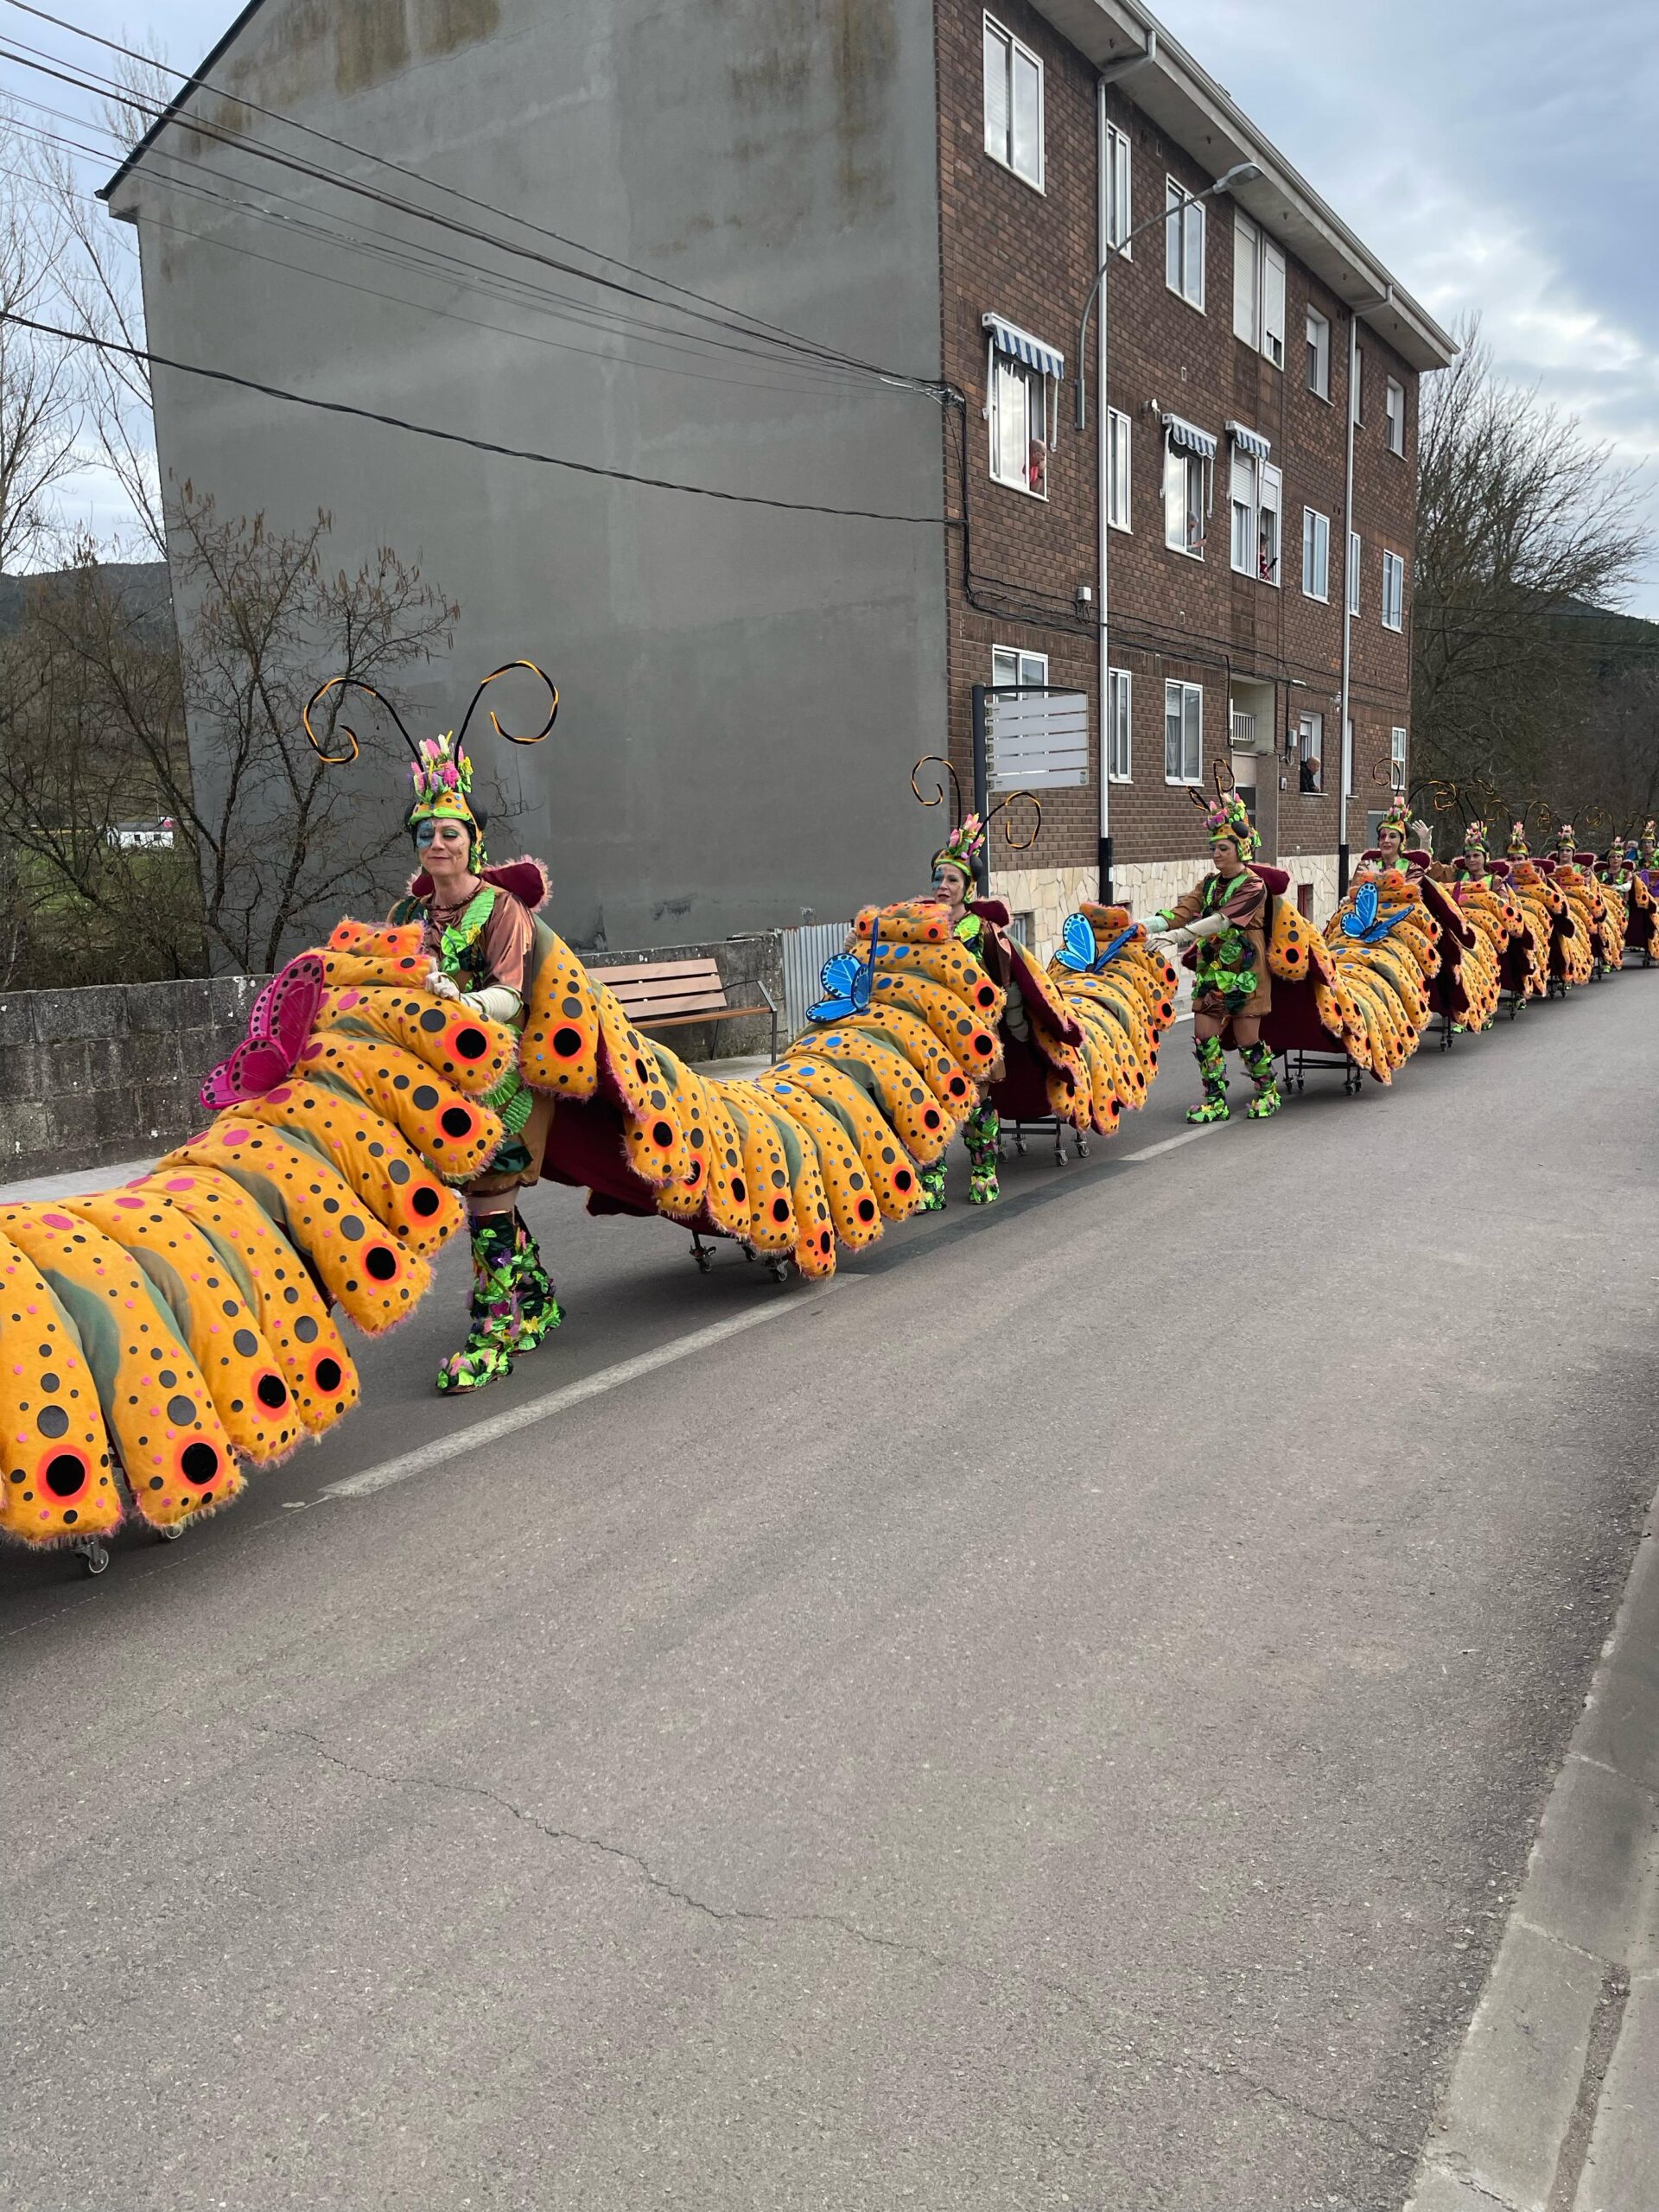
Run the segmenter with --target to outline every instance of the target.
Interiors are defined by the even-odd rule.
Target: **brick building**
[[[1091,738],[1088,786],[1052,792],[1035,846],[1017,854],[994,843],[995,882],[1044,945],[1079,894],[1092,895],[1109,836],[1114,889],[1143,912],[1183,887],[1204,845],[1190,798],[1227,760],[1255,810],[1265,846],[1321,915],[1335,903],[1340,846],[1361,849],[1408,744],[1409,583],[1415,521],[1418,375],[1450,361],[1453,346],[1238,111],[1226,94],[1133,0],[937,0],[944,376],[969,396],[964,419],[947,423],[947,480],[964,527],[949,557],[951,757],[970,775],[972,686],[1020,681],[1074,686],[1089,696]],[[1077,359],[1079,319],[1098,268],[1117,245],[1083,361]],[[1109,669],[1109,757],[1101,783],[1102,666]],[[1087,428],[1073,427],[1078,366],[1090,380]],[[1208,188],[1243,162],[1255,168],[1223,195]],[[1109,468],[1110,526],[1101,542],[1102,482]]]
[[[815,15],[791,0],[374,1],[252,0],[105,189],[140,238],[148,328],[156,353],[246,384],[154,372],[162,476],[212,494],[221,513],[300,529],[326,505],[344,566],[394,545],[461,602],[451,664],[408,672],[405,718],[443,728],[484,671],[526,653],[553,670],[565,707],[549,745],[482,761],[489,796],[551,868],[555,924],[583,947],[696,942],[849,913],[923,881],[939,820],[910,801],[911,764],[947,747],[969,777],[974,686],[1043,682],[1069,690],[1081,783],[1050,786],[1036,842],[995,853],[997,881],[1046,950],[1067,906],[1096,889],[1106,833],[1116,888],[1143,911],[1189,875],[1204,844],[1188,796],[1230,755],[1275,854],[1323,912],[1336,891],[1344,690],[1353,731],[1349,843],[1361,842],[1405,731],[1418,375],[1450,359],[1450,341],[1136,0],[848,0]],[[1103,350],[1116,461],[1112,525],[1102,531]],[[1124,239],[1078,359],[1077,329],[1108,241]],[[1359,540],[1355,616],[1343,590],[1349,534]],[[1102,689],[1114,709],[1102,779]],[[1073,429],[1080,366],[1091,404]]]

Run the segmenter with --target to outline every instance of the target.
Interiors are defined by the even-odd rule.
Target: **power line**
[[[937,390],[937,382],[891,370],[768,325],[746,328],[721,302],[709,302],[718,312],[680,306],[606,276],[390,194],[360,180],[339,175],[242,134],[228,131],[196,115],[184,127],[227,147],[270,162],[324,185],[355,195],[502,252],[524,258],[582,281],[614,290],[654,308],[751,337],[766,336],[773,347],[923,389]],[[5,59],[80,91],[112,93],[152,119],[152,131],[173,118],[178,103],[162,108],[129,86],[15,39]],[[428,186],[416,171],[210,85],[205,79],[184,79],[186,90],[206,90],[338,148]],[[440,185],[453,196],[594,258],[603,259],[658,286],[668,283],[487,203],[473,201],[468,195]],[[8,0],[6,3],[154,67],[154,59],[83,31],[76,25],[25,4],[25,0]],[[183,73],[168,68],[167,73],[183,78]]]
[[[663,479],[501,443],[416,423],[348,403],[300,394],[232,372],[188,362],[84,331],[69,330],[0,308],[0,321],[62,341],[85,345],[98,351],[255,392],[264,397],[377,424],[490,454],[660,490],[686,493],[728,503],[838,518],[938,528],[959,527],[952,518],[840,507],[823,503],[790,500]]]

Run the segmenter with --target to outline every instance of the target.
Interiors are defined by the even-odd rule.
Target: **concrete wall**
[[[15,1180],[156,1155],[204,1124],[199,1088],[208,1071],[245,1035],[249,1011],[264,978],[229,978],[13,994],[0,999],[0,1180]]]
[[[944,739],[944,546],[938,528],[841,520],[657,492],[442,445],[158,371],[156,414],[162,468],[240,512],[295,526],[326,505],[337,525],[329,558],[351,563],[391,543],[463,605],[452,662],[404,688],[420,728],[448,727],[486,671],[520,654],[547,665],[565,700],[555,736],[534,753],[479,741],[480,765],[519,814],[498,843],[550,861],[554,925],[585,945],[721,938],[854,907],[915,876],[931,846],[905,784],[912,760]],[[583,262],[554,232],[868,360],[937,376],[940,352],[932,35],[928,10],[891,0],[696,0],[667,11],[638,0],[375,0],[342,9],[266,0],[212,72],[217,83],[408,166],[404,176],[215,102],[213,114],[309,159],[503,233],[511,224],[443,200],[416,178],[442,181],[543,227],[514,234],[556,263]],[[594,306],[654,319],[655,310],[544,264],[510,258],[174,126],[113,196],[140,224],[149,339],[159,351],[511,446],[768,497],[937,516],[943,499],[939,409],[929,397],[754,355],[728,330],[681,322],[665,350],[592,321]],[[314,209],[340,228],[374,229],[459,257],[442,277],[329,245],[300,226]],[[167,186],[168,145],[290,220],[264,222]],[[536,290],[480,296],[474,276]]]

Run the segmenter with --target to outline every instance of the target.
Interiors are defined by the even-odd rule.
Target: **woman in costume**
[[[1644,823],[1637,841],[1632,864],[1637,870],[1644,872],[1659,870],[1659,825],[1650,817]]]
[[[985,845],[985,830],[977,814],[969,814],[933,856],[931,886],[932,900],[944,907],[953,938],[989,973],[988,924],[968,906],[976,888],[977,865]],[[985,1086],[981,1087],[977,1103],[962,1128],[969,1164],[969,1204],[988,1205],[998,1200],[1001,1119]],[[943,1211],[946,1204],[944,1156],[919,1170],[925,1211]],[[1018,987],[1011,982],[1005,1017],[1017,1019]]]
[[[1176,903],[1153,917],[1152,944],[1174,956],[1192,947],[1195,954],[1194,1033],[1203,1097],[1185,1116],[1190,1123],[1205,1124],[1230,1119],[1223,1037],[1230,1027],[1233,1040],[1255,1088],[1247,1116],[1261,1120],[1276,1113],[1281,1103],[1272,1052],[1261,1038],[1261,1021],[1272,1005],[1266,938],[1270,899],[1266,884],[1249,866],[1259,842],[1244,804],[1231,791],[1219,791],[1215,801],[1205,804],[1213,870]]]
[[[485,811],[472,803],[473,763],[448,735],[423,742],[410,771],[416,798],[406,819],[420,868],[388,918],[391,924],[421,923],[423,950],[433,961],[427,987],[438,997],[458,1001],[481,1017],[522,1031],[534,929],[531,908],[501,883],[486,880]],[[536,1348],[564,1317],[535,1240],[518,1209],[517,1192],[537,1174],[525,1133],[537,1098],[514,1067],[485,1101],[502,1121],[504,1141],[485,1170],[464,1185],[472,1248],[473,1284],[467,1337],[440,1370],[435,1384],[445,1394],[477,1389],[510,1373],[515,1356]]]
[[[1398,871],[1414,881],[1421,877],[1431,857],[1426,847],[1410,843],[1414,832],[1420,838],[1427,836],[1426,825],[1412,819],[1405,797],[1398,796],[1379,823],[1376,845],[1361,855],[1356,871],[1378,873]]]
[[[1509,842],[1506,849],[1506,857],[1512,862],[1530,859],[1530,852],[1523,820],[1513,820]]]

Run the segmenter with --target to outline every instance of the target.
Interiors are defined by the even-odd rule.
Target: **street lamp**
[[[1097,893],[1102,905],[1112,904],[1109,760],[1110,701],[1108,577],[1110,522],[1109,394],[1107,378],[1108,278],[1112,262],[1122,256],[1135,237],[1180,211],[1166,208],[1136,225],[1108,251],[1088,295],[1080,321],[1077,353],[1077,383],[1076,428],[1080,433],[1086,426],[1086,349],[1088,321],[1096,297],[1100,299],[1100,375],[1103,398],[1098,474],[1098,562],[1100,599],[1097,639],[1100,715],[1100,798]],[[1184,194],[1182,207],[1192,205],[1260,175],[1258,164],[1247,161],[1235,165],[1198,194]]]
[[[1104,288],[1113,261],[1123,255],[1135,238],[1159,224],[1166,224],[1180,210],[1166,208],[1144,219],[1109,249],[1088,295],[1080,321],[1077,355],[1077,388],[1075,427],[1080,432],[1086,427],[1086,385],[1085,355],[1087,324],[1097,296],[1102,296],[1103,380],[1104,377],[1104,344],[1107,304]],[[1181,206],[1192,206],[1261,175],[1258,164],[1246,161],[1236,165],[1198,193],[1185,195]]]

